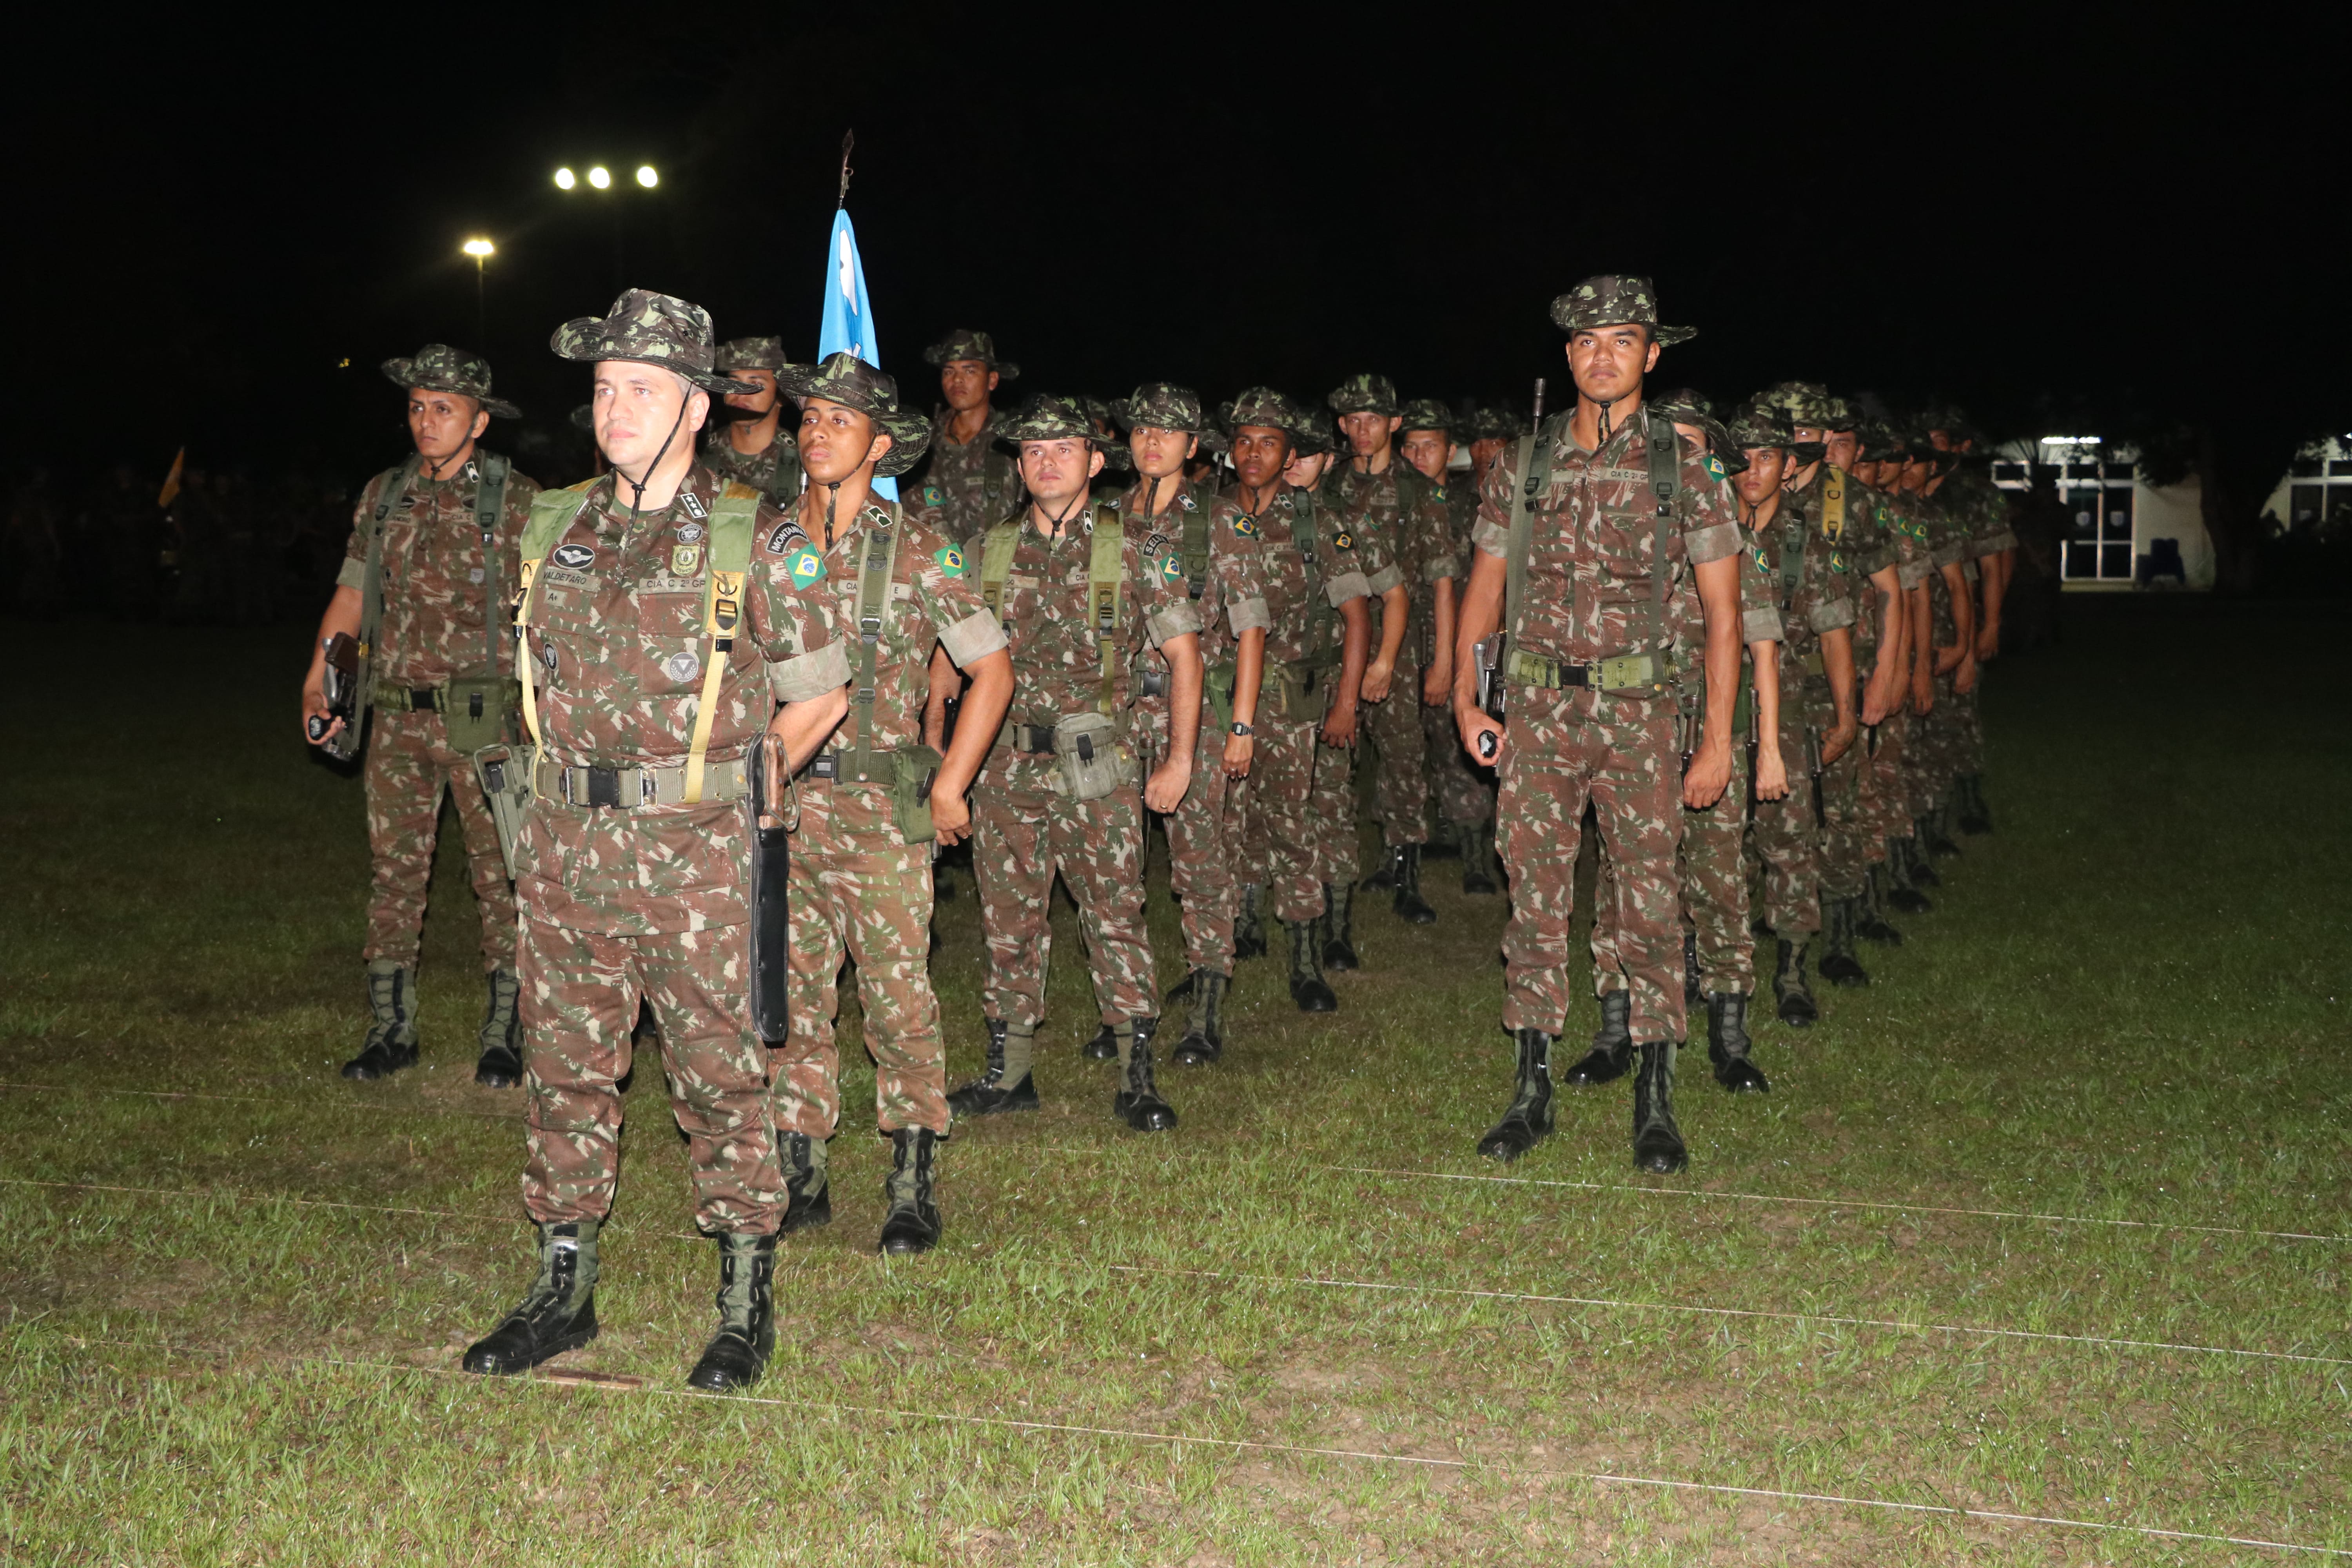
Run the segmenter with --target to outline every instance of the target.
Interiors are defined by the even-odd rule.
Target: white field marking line
[[[236,1103],[261,1104],[288,1109],[335,1109],[390,1112],[417,1117],[439,1115],[515,1121],[525,1120],[522,1114],[432,1106],[375,1105],[355,1100],[334,1101],[295,1096],[246,1096],[188,1091],[153,1091],[99,1086],[51,1085],[0,1081],[0,1091],[96,1094],[137,1097],[166,1100],[192,1100]]]
[[[362,1204],[269,1194],[251,1194],[234,1189],[167,1189],[0,1176],[0,1184],[77,1191],[197,1200],[225,1199],[240,1205],[271,1205],[349,1210],[365,1213],[453,1218],[481,1223],[528,1225],[527,1216]],[[641,1233],[657,1238],[699,1241],[709,1239],[698,1233]],[[625,1236],[625,1231],[615,1230],[610,1234]]]
[[[1112,1272],[1151,1274],[1283,1285],[1448,1296],[1541,1304],[1572,1305],[1617,1310],[1672,1312],[1876,1328],[1909,1332],[2035,1340],[2131,1350],[2165,1351],[2352,1367],[2351,1358],[1989,1327],[1913,1322],[1806,1312],[1743,1309],[1665,1302],[1650,1302],[1312,1277],[1293,1277],[1115,1264],[1108,1266]]]
[[[1101,1437],[1181,1447],[1200,1447],[1498,1474],[1531,1479],[1566,1479],[1790,1502],[1805,1502],[2093,1531],[2350,1558],[2352,1551],[2306,1544],[1945,1505],[1635,1476],[1619,1473],[1512,1467],[1475,1459],[1427,1458],[1384,1452],[1204,1436],[949,1412],[919,1411],[652,1386],[570,1383],[528,1376],[488,1379],[455,1369],[368,1362],[340,1357],[261,1356],[257,1359],[288,1364],[460,1380],[509,1387],[584,1389],[591,1394],[649,1394],[666,1397],[1043,1433]],[[197,1347],[59,1336],[79,1349],[97,1346],[232,1361],[236,1352]]]
[[[1550,1186],[1601,1192],[1614,1192],[1790,1205],[2123,1227],[2175,1230],[2213,1235],[2352,1244],[2352,1236],[2278,1231],[2159,1221],[2102,1218],[2056,1214],[1899,1204],[1845,1198],[1826,1198],[1531,1178],[1524,1178],[1324,1164],[1316,1169],[1412,1179]]]

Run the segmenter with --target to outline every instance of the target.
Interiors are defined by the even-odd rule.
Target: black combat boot
[[[780,1235],[828,1226],[832,1220],[827,1170],[827,1141],[799,1133],[779,1133],[778,1151],[788,1198],[787,1210],[781,1223]]]
[[[1175,1110],[1157,1090],[1153,1071],[1151,1046],[1160,1021],[1157,1017],[1136,1018],[1121,1027],[1120,1086],[1114,1095],[1113,1113],[1139,1132],[1173,1130],[1179,1121]]]
[[[1437,921],[1437,912],[1423,898],[1419,888],[1423,848],[1421,845],[1406,845],[1400,847],[1396,872],[1397,881],[1392,907],[1395,913],[1409,924],[1428,925]]]
[[[1173,1050],[1172,1060],[1180,1066],[1203,1066],[1215,1062],[1222,1054],[1222,1005],[1230,983],[1229,977],[1204,968],[1194,971],[1187,1031]]]
[[[1822,903],[1825,918],[1824,948],[1818,967],[1821,976],[1831,984],[1845,988],[1867,987],[1871,977],[1860,963],[1855,949],[1861,900],[1854,898],[1825,899]]]
[[[1081,1055],[1091,1061],[1114,1061],[1118,1056],[1118,1044],[1113,1026],[1104,1023],[1098,1030],[1081,1048]]]
[[[1630,991],[1617,990],[1603,994],[1598,998],[1603,1024],[1592,1038],[1591,1050],[1567,1071],[1564,1080],[1572,1085],[1593,1085],[1608,1082],[1623,1076],[1633,1065],[1633,1044],[1630,1032]]]
[[[1934,906],[1919,889],[1917,875],[1926,868],[1917,865],[1914,853],[1914,840],[1907,838],[1889,839],[1887,901],[1895,910],[1908,914],[1920,914],[1932,911]],[[1932,878],[1932,870],[1925,873]]]
[[[1483,1156],[1507,1163],[1525,1154],[1553,1130],[1553,1117],[1550,1103],[1549,1054],[1555,1037],[1541,1030],[1523,1028],[1514,1031],[1517,1080],[1514,1099],[1499,1121],[1480,1140],[1477,1152]]]
[[[1351,884],[1343,882],[1324,884],[1326,909],[1321,918],[1322,960],[1324,968],[1330,972],[1347,972],[1360,969],[1360,961],[1351,939]]]
[[[1951,817],[1953,809],[1948,796],[1920,820],[1920,843],[1930,858],[1954,858],[1961,855],[1960,847],[1951,836]]]
[[[1430,840],[1424,847],[1424,859],[1459,858],[1463,852],[1463,835],[1467,829],[1439,813],[1434,815]]]
[[[950,1093],[946,1100],[951,1112],[959,1118],[1038,1110],[1040,1101],[1032,1079],[1031,1062],[1034,1026],[1014,1033],[1004,1020],[987,1019],[986,1068],[982,1076]],[[1116,1057],[1116,1039],[1111,1049]]]
[[[1914,819],[1914,834],[1906,842],[1906,863],[1913,886],[1923,889],[1941,887],[1940,875],[1932,868],[1932,816],[1924,815]]]
[[[1752,1043],[1745,1024],[1750,999],[1745,993],[1711,993],[1706,999],[1709,1058],[1718,1083],[1732,1093],[1769,1092],[1769,1081],[1749,1058]]]
[[[1180,1003],[1190,1003],[1195,993],[1198,970],[1189,970],[1184,978],[1163,993],[1163,1005],[1172,1005]]]
[[[341,1068],[341,1076],[349,1079],[370,1080],[387,1078],[418,1061],[418,1036],[415,1019],[415,969],[382,958],[367,964],[367,987],[373,1019],[359,1054]]]
[[[1653,1174],[1674,1174],[1688,1168],[1688,1151],[1675,1120],[1672,1098],[1678,1046],[1674,1042],[1644,1043],[1637,1047],[1640,1059],[1633,1097],[1633,1156],[1636,1168]]]
[[[1236,960],[1264,957],[1268,950],[1261,902],[1261,887],[1257,884],[1244,884],[1241,889],[1240,909],[1235,922],[1234,936]]]
[[[517,1087],[522,1082],[522,1067],[519,1050],[518,981],[511,972],[502,969],[488,973],[488,1005],[478,1036],[481,1050],[474,1074],[476,1083],[493,1088]]]
[[[1903,933],[1885,920],[1881,906],[1887,901],[1886,889],[1893,877],[1888,862],[1881,861],[1869,866],[1864,897],[1859,909],[1855,929],[1858,935],[1864,939],[1885,946],[1898,947],[1903,943]]]
[[[717,1300],[720,1326],[687,1379],[690,1387],[717,1392],[746,1388],[759,1382],[773,1347],[772,1272],[777,1238],[774,1235],[727,1235],[721,1237],[721,1279]]]
[[[1697,1006],[1702,997],[1702,970],[1697,952],[1695,931],[1685,931],[1684,937],[1685,990],[1686,1009]]]
[[[489,1334],[468,1348],[460,1363],[467,1372],[486,1374],[516,1374],[593,1340],[598,1332],[593,1297],[597,1273],[597,1236],[602,1222],[593,1219],[539,1226],[539,1275],[521,1303]]]
[[[1404,847],[1400,845],[1384,845],[1381,863],[1373,874],[1364,879],[1360,885],[1364,890],[1390,891],[1398,886]]]
[[[1972,773],[1959,775],[1956,782],[1959,797],[1958,829],[1966,836],[1990,835],[1993,830],[1989,810],[1981,795],[1981,774]]]
[[[1811,1027],[1818,1017],[1818,1007],[1811,992],[1806,972],[1808,943],[1782,938],[1778,942],[1778,962],[1774,982],[1778,1018],[1782,1024],[1794,1028]]]
[[[893,1168],[885,1184],[887,1208],[878,1240],[878,1251],[885,1256],[911,1256],[929,1252],[938,1244],[943,1226],[933,1195],[933,1169],[939,1135],[927,1128],[902,1128],[892,1131]]]
[[[1490,896],[1501,891],[1495,875],[1495,836],[1492,828],[1484,824],[1462,826],[1463,860],[1462,889],[1465,895]]]
[[[1291,939],[1292,956],[1289,989],[1298,1010],[1314,1014],[1336,1011],[1336,995],[1325,979],[1320,963],[1321,924],[1319,921],[1285,921]]]

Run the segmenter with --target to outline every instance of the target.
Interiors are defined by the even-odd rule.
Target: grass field
[[[1038,1114],[962,1128],[942,1159],[946,1247],[893,1266],[871,1256],[887,1147],[866,1135],[871,1070],[852,1072],[833,1163],[837,1222],[779,1253],[779,1352],[755,1397],[689,1395],[681,1380],[710,1327],[715,1249],[692,1237],[681,1151],[655,1068],[635,1075],[620,1206],[605,1237],[601,1341],[559,1364],[643,1384],[463,1378],[455,1363],[527,1282],[519,1098],[467,1080],[480,1001],[463,865],[446,835],[424,963],[425,1068],[373,1086],[338,1078],[364,1020],[357,953],[366,872],[359,786],[301,755],[291,719],[301,632],[189,635],[0,625],[9,665],[59,672],[12,708],[0,771],[0,1558],[38,1563],[2220,1563],[2259,1553],[2225,1537],[2352,1553],[2352,1090],[2346,1077],[2352,836],[2341,813],[2352,689],[2340,608],[2071,602],[2070,641],[1989,673],[1994,838],[1969,840],[1933,913],[1808,1036],[1762,1030],[1769,1098],[1731,1101],[1694,1064],[1681,1099],[1693,1170],[1664,1184],[1631,1171],[1626,1086],[1565,1095],[1556,1136],[1506,1174],[1472,1152],[1508,1094],[1508,1044],[1497,1029],[1499,900],[1463,900],[1440,863],[1430,931],[1369,913],[1337,1016],[1302,1021],[1271,962],[1243,966],[1225,1062],[1169,1078],[1184,1125],[1148,1141],[1110,1122],[1108,1074],[1075,1052],[1093,1026],[1072,918],[1062,905]],[[943,907],[937,969],[958,1080],[980,1057],[977,910],[969,896]],[[1163,984],[1180,970],[1171,910],[1154,898]]]

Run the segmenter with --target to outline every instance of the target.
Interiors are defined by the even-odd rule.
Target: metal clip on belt
[[[572,805],[621,809],[684,804],[684,764],[608,767],[589,766],[558,767],[542,758],[533,782],[535,795]],[[744,761],[737,759],[709,763],[705,775],[704,803],[721,803],[740,799],[748,794]]]
[[[440,689],[436,687],[417,689],[386,685],[376,688],[375,704],[380,708],[394,711],[436,711],[440,706]]]
[[[1008,722],[1000,737],[1001,742],[1007,744],[1016,752],[1034,755],[1050,755],[1055,752],[1055,731],[1051,726],[1031,726]]]
[[[1507,658],[1507,673],[1513,681],[1543,689],[1588,689],[1607,693],[1661,690],[1672,673],[1670,665],[1662,671],[1663,661],[1650,652],[1614,656],[1584,665],[1571,664],[1514,649]]]

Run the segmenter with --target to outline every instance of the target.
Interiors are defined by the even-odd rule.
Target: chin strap
[[[631,479],[616,465],[614,471],[617,479],[629,484],[634,491],[630,510],[633,524],[638,515],[644,489],[666,455],[669,446],[675,440],[692,395],[690,389],[682,402],[679,413],[664,442],[654,458],[646,468],[646,481]]]
[[[1605,445],[1612,436],[1611,412],[1616,398],[1597,400],[1599,412],[1599,443]]]

